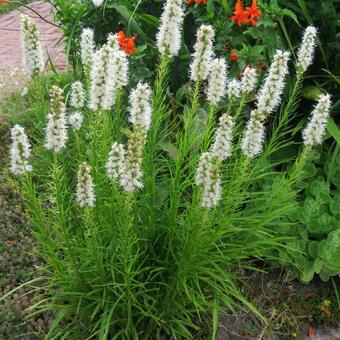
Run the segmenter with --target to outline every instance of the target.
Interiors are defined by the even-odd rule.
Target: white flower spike
[[[234,100],[240,97],[241,93],[241,86],[240,82],[236,79],[233,79],[229,82],[228,87],[228,91],[227,89],[229,99],[232,100]]]
[[[302,42],[297,54],[298,59],[297,62],[297,67],[304,73],[307,69],[312,63],[316,44],[316,39],[317,31],[315,27],[311,26],[310,26],[306,28],[306,29],[303,36]]]
[[[115,76],[113,79],[112,87],[113,93],[112,97],[113,101],[112,105],[114,104],[115,98],[118,91],[127,85],[129,81],[129,64],[127,55],[119,45],[118,42],[118,35],[110,33],[108,36],[107,43],[113,49],[112,64],[112,71]]]
[[[310,148],[322,143],[323,137],[325,133],[326,128],[327,120],[330,114],[331,100],[329,94],[322,94],[318,99],[318,101],[312,112],[310,120],[306,127],[303,131],[303,139],[305,147]]]
[[[81,46],[81,59],[83,66],[87,72],[90,72],[91,67],[94,53],[95,49],[94,36],[94,32],[92,29],[88,28],[84,28],[81,35],[80,48]]]
[[[10,171],[14,174],[19,176],[32,171],[32,168],[28,160],[31,154],[31,147],[27,136],[25,132],[24,128],[19,125],[15,125],[11,130],[11,138],[12,142],[10,150]]]
[[[151,96],[152,92],[148,84],[139,82],[136,88],[131,92],[130,99],[130,113],[129,120],[134,126],[134,128],[139,128],[146,132],[149,130],[151,123],[152,108],[151,103]]]
[[[78,111],[75,111],[70,114],[68,118],[68,122],[71,127],[73,131],[78,131],[81,127],[83,123],[84,119],[84,117],[82,113]]]
[[[208,209],[213,208],[217,206],[221,198],[221,182],[219,169],[217,165],[210,162],[208,165],[203,182],[203,190],[201,202],[201,206]]]
[[[206,25],[202,24],[199,28],[197,32],[197,36],[196,41],[194,48],[193,60],[190,66],[190,76],[191,80],[195,81],[199,81],[206,80],[209,74],[210,70],[211,63],[213,55],[213,44],[215,33],[213,27],[210,25]]]
[[[50,150],[54,151],[56,153],[60,152],[65,146],[68,138],[67,133],[67,129],[65,115],[65,105],[63,101],[63,90],[57,86],[52,86],[50,94],[51,98],[50,101],[51,109],[51,113],[48,114],[48,122],[46,130],[46,138],[45,147]]]
[[[227,71],[227,66],[224,58],[217,58],[213,60],[209,77],[207,96],[208,101],[213,105],[216,105],[222,100],[226,93]]]
[[[103,45],[102,48],[95,53],[91,73],[91,79],[90,100],[89,107],[93,110],[106,110],[110,109],[113,103],[114,83],[113,70],[114,72],[113,63],[113,48],[108,45]]]
[[[39,32],[36,24],[26,15],[22,14],[21,17],[21,40],[23,52],[23,63],[26,69],[29,74],[41,73],[44,69],[44,60],[42,47],[39,38]]]
[[[157,41],[157,46],[161,54],[164,55],[168,54],[171,56],[177,56],[179,52],[181,44],[181,34],[183,22],[184,14],[183,4],[183,0],[167,0],[164,6],[163,11],[161,18],[161,22],[159,30],[156,37]]]
[[[95,203],[95,194],[93,181],[91,173],[91,167],[85,162],[79,166],[79,167],[77,179],[76,199],[80,207],[94,207]]]
[[[216,157],[221,161],[223,161],[228,158],[231,154],[232,142],[232,131],[234,126],[234,122],[232,117],[227,114],[223,114],[220,118],[218,128],[215,135],[214,142],[211,148],[211,154]]]
[[[204,152],[200,157],[196,173],[195,180],[196,185],[203,185],[206,174],[210,165],[210,163],[213,157],[211,153],[207,152]]]
[[[125,152],[124,147],[123,145],[116,142],[114,142],[111,147],[111,150],[109,154],[108,161],[106,165],[107,175],[109,179],[113,180],[118,179],[121,173],[124,166],[124,162]]]
[[[252,158],[256,156],[262,152],[265,135],[264,116],[259,111],[255,110],[250,113],[250,119],[247,124],[243,137],[241,141],[241,149],[244,155],[248,158]]]
[[[85,93],[83,85],[80,81],[76,81],[71,85],[70,98],[70,105],[75,108],[78,109],[80,109],[84,107],[85,103]]]
[[[280,104],[281,98],[285,83],[285,77],[288,72],[288,67],[289,53],[281,50],[277,50],[275,54],[266,79],[264,84],[260,90],[258,96],[257,108],[261,112],[267,115],[274,111],[279,104]]]
[[[143,188],[143,184],[142,180],[143,174],[141,167],[142,167],[142,157],[145,140],[145,135],[143,131],[135,130],[131,135],[128,141],[127,152],[123,164],[120,176],[120,184],[125,192],[132,192],[138,189]]]
[[[243,75],[241,79],[241,92],[242,94],[246,94],[250,93],[255,89],[257,81],[257,74],[256,69],[253,68],[249,66],[247,66],[243,72]]]

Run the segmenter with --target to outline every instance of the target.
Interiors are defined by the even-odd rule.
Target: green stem
[[[239,105],[236,111],[235,117],[234,118],[235,122],[237,122],[237,120],[242,112],[245,102],[246,96],[244,95],[242,95]]]
[[[279,136],[282,134],[282,130],[287,123],[289,122],[290,118],[289,116],[293,109],[297,106],[298,102],[298,96],[300,92],[301,83],[303,79],[303,73],[297,72],[296,76],[296,80],[293,88],[289,96],[288,101],[283,110],[280,114],[278,123],[274,130],[273,129],[272,135],[269,141],[265,151],[266,154],[270,153],[274,145],[278,140]]]
[[[208,148],[212,139],[214,132],[215,123],[216,119],[216,114],[217,110],[215,106],[214,105],[210,105],[208,115],[206,130],[204,135],[203,144],[203,149],[205,152]]]

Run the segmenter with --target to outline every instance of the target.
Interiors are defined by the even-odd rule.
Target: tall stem
[[[282,134],[282,130],[287,123],[289,122],[290,118],[289,116],[291,113],[297,106],[299,102],[299,97],[301,84],[303,80],[303,73],[297,72],[296,76],[296,80],[293,88],[289,96],[288,101],[283,110],[280,114],[279,119],[277,125],[273,131],[265,151],[266,154],[270,152],[275,144],[278,140],[279,136]]]

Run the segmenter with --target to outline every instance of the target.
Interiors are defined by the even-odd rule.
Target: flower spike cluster
[[[84,119],[84,117],[82,113],[78,111],[75,111],[70,114],[68,118],[68,122],[71,127],[73,131],[78,131],[81,127],[83,123]]]
[[[84,107],[85,103],[85,93],[83,85],[80,81],[76,81],[71,85],[70,100],[70,105],[75,108],[78,109],[80,109]]]
[[[106,165],[107,175],[109,179],[113,180],[118,179],[121,174],[124,164],[125,151],[123,145],[116,142],[113,142],[109,154],[108,161]]]
[[[50,98],[51,111],[48,115],[48,122],[46,130],[46,138],[45,147],[57,153],[62,150],[65,146],[68,138],[67,133],[67,129],[65,115],[65,105],[63,99],[63,90],[57,86],[52,86],[50,94],[51,100]]]
[[[236,79],[233,79],[229,82],[227,91],[229,99],[232,100],[233,100],[240,97],[241,91],[241,86],[240,82]]]
[[[10,171],[14,174],[19,176],[32,171],[32,168],[28,160],[31,154],[31,147],[27,136],[25,132],[24,128],[19,125],[15,125],[11,130],[11,138],[12,142],[10,150]]]
[[[94,110],[105,110],[109,109],[112,105],[113,101],[114,85],[114,77],[112,77],[114,68],[112,60],[113,56],[113,48],[107,44],[102,46],[102,48],[95,53],[91,73],[91,79],[90,100],[89,107]]]
[[[327,121],[330,113],[331,100],[329,94],[322,94],[318,99],[317,103],[312,112],[310,120],[305,129],[304,129],[302,134],[305,147],[310,148],[322,143],[323,137],[325,133]]]
[[[264,84],[260,90],[258,96],[257,106],[258,110],[262,113],[269,114],[274,111],[276,107],[280,104],[281,98],[285,83],[285,77],[288,72],[288,67],[289,53],[281,50],[277,50],[275,54],[266,79]]]
[[[111,71],[115,76],[109,79],[111,91],[111,95],[108,97],[109,101],[107,103],[108,106],[112,106],[115,102],[116,97],[118,92],[129,83],[129,64],[127,55],[120,46],[119,41],[118,34],[114,34],[110,33],[108,36],[107,43],[112,49],[112,57],[110,61],[111,65]]]
[[[161,18],[161,24],[158,32],[156,37],[157,41],[157,46],[161,54],[164,55],[177,56],[180,49],[181,41],[181,34],[183,22],[184,14],[183,4],[183,0],[167,0],[164,6],[163,11]]]
[[[145,141],[145,133],[136,128],[131,134],[128,141],[127,147],[126,154],[122,167],[120,177],[120,184],[125,192],[132,192],[138,189],[143,188],[143,184],[142,180],[143,176],[142,167],[142,158]]]
[[[115,179],[119,178],[119,182],[124,191],[128,192],[132,192],[143,187],[142,176],[143,178],[142,165],[142,158],[146,136],[151,124],[151,116],[152,112],[151,101],[151,89],[147,84],[140,82],[130,95],[130,113],[129,120],[133,126],[133,130],[129,137],[126,152],[121,144],[113,143],[109,155],[108,163],[106,164],[107,174],[110,179]]]
[[[80,207],[94,207],[95,203],[95,194],[93,181],[91,173],[91,167],[85,162],[79,166],[77,180],[76,199]]]
[[[231,155],[232,139],[232,132],[234,125],[234,121],[232,117],[226,113],[221,116],[219,121],[219,125],[214,138],[214,142],[211,148],[211,152],[213,156],[217,157],[221,162],[227,159]]]
[[[41,44],[39,38],[39,32],[35,23],[26,15],[22,14],[21,17],[21,38],[23,53],[23,63],[26,69],[29,74],[41,73],[44,69],[44,63],[43,52]]]
[[[90,72],[94,53],[95,48],[94,37],[94,32],[91,28],[86,28],[82,31],[80,44],[81,50],[81,58],[82,64],[86,72]]]
[[[222,99],[225,95],[226,91],[227,69],[226,63],[224,58],[217,58],[213,60],[209,77],[207,96],[208,101],[213,105],[217,105]]]
[[[265,129],[264,122],[265,116],[257,110],[253,110],[250,115],[250,119],[247,124],[245,130],[243,137],[241,141],[241,149],[244,155],[248,158],[252,158],[256,156],[262,152],[263,145],[265,134]]]
[[[211,62],[213,54],[213,42],[215,34],[213,27],[210,25],[206,25],[202,24],[199,28],[197,32],[197,37],[196,42],[194,48],[193,60],[190,66],[190,76],[191,80],[196,81],[206,80],[209,74]]]
[[[195,181],[197,186],[202,186],[203,189],[201,201],[201,206],[205,208],[211,208],[216,207],[221,197],[221,182],[220,178],[219,169],[217,165],[213,161],[213,156],[210,152],[206,152],[201,155],[198,166]]]
[[[195,181],[196,185],[203,185],[205,178],[206,174],[208,170],[209,165],[212,159],[212,154],[209,152],[204,152],[200,157],[198,165],[196,172]]]
[[[312,64],[314,52],[316,44],[316,39],[317,31],[315,27],[311,26],[307,27],[303,36],[302,43],[298,51],[297,56],[298,56],[297,67],[303,72],[305,72],[310,65]]]
[[[151,123],[151,114],[152,110],[151,105],[151,96],[152,92],[148,84],[139,82],[136,88],[131,92],[130,99],[130,111],[129,120],[135,128],[139,128],[146,132],[149,130]]]
[[[209,209],[217,206],[221,198],[221,183],[219,167],[215,164],[209,163],[207,171],[205,175],[206,175],[203,186],[203,190],[201,202],[201,206]]]
[[[221,187],[220,170],[219,165],[231,155],[232,139],[232,131],[234,126],[234,122],[231,116],[227,114],[225,114],[220,117],[219,125],[214,137],[214,142],[211,147],[209,152],[203,153],[200,158],[195,178],[196,185],[201,186],[203,189],[201,201],[201,206],[209,209],[217,206],[221,198]]]
[[[241,81],[241,92],[242,94],[246,94],[250,93],[255,89],[257,81],[257,74],[256,69],[253,68],[249,66],[248,66],[244,69]]]
[[[289,53],[279,50],[277,50],[267,76],[264,84],[260,90],[258,95],[257,108],[251,112],[250,119],[247,124],[241,143],[241,149],[244,155],[249,158],[253,158],[262,152],[265,133],[265,128],[264,123],[267,115],[271,113],[279,104],[281,100],[281,96],[284,88],[285,77],[288,72],[288,65]]]
[[[113,55],[112,60],[114,72],[115,76],[113,81],[114,83],[113,87],[116,92],[120,90],[128,84],[129,80],[129,64],[126,52],[123,51],[119,43],[118,34],[109,34],[108,39],[108,45],[113,48]]]

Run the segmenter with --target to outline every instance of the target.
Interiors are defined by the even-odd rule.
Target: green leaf
[[[299,27],[300,25],[300,24],[296,15],[294,12],[288,9],[282,9],[281,13],[285,16],[287,16],[294,20]]]
[[[178,156],[178,148],[173,144],[169,142],[164,142],[160,144],[161,148],[168,153],[170,158],[174,160],[176,160]]]
[[[314,275],[314,262],[309,261],[309,262],[306,263],[303,269],[303,272],[301,276],[301,280],[305,283],[307,283],[311,281]]]
[[[306,86],[303,91],[303,96],[308,99],[314,100],[320,96],[322,94],[323,94],[322,90],[317,86],[312,85],[310,86]]]
[[[314,269],[317,274],[319,274],[322,268],[324,263],[323,262],[320,258],[316,258],[314,262]]]
[[[340,146],[340,130],[338,126],[336,124],[333,118],[329,118],[328,121],[327,129],[328,131],[337,142]]]
[[[311,241],[308,245],[308,252],[311,257],[316,258],[318,254],[318,243],[320,242],[316,241]]]
[[[331,211],[334,215],[339,216],[340,214],[340,195],[336,195],[338,196],[335,196],[332,200],[330,204],[330,209]]]
[[[137,22],[133,17],[133,12],[128,9],[124,6],[120,5],[113,5],[112,7],[116,9],[116,10],[125,20],[127,24],[129,23],[132,28],[133,33],[134,32],[138,32],[144,34],[143,30],[141,28]]]

